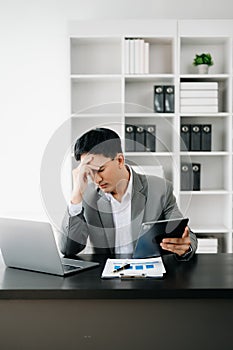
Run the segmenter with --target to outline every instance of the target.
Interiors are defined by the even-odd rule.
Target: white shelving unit
[[[178,23],[179,53],[179,78],[180,82],[190,81],[193,82],[218,82],[218,113],[208,114],[203,113],[197,114],[180,114],[180,122],[194,124],[212,124],[212,148],[211,152],[189,152],[189,156],[193,162],[197,162],[201,164],[201,191],[193,191],[190,200],[190,194],[185,191],[180,191],[180,205],[182,210],[188,206],[187,215],[190,215],[190,223],[194,231],[201,237],[217,237],[219,244],[218,252],[232,252],[232,55],[233,21],[222,21],[214,20],[206,22],[201,20],[195,21],[189,21],[185,20]],[[211,53],[214,61],[214,65],[210,67],[209,74],[201,75],[196,73],[196,68],[191,64],[196,53],[199,54],[204,52]],[[184,152],[180,152],[181,161],[185,154]]]
[[[199,237],[218,237],[219,252],[232,252],[233,216],[232,212],[233,192],[232,184],[233,180],[232,164],[233,160],[232,146],[233,82],[232,46],[233,36],[233,20],[180,20],[153,20],[143,21],[128,21],[71,22],[69,38],[70,46],[70,86],[72,129],[71,136],[72,143],[84,132],[91,128],[99,126],[110,127],[120,134],[124,147],[125,131],[125,124],[138,125],[156,125],[156,152],[126,152],[126,159],[132,164],[141,166],[146,165],[162,165],[165,177],[173,182],[174,192],[183,213],[190,217],[190,225]],[[180,82],[218,82],[218,113],[180,113]],[[185,124],[212,124],[212,150],[208,152],[184,152],[180,150],[180,125]],[[125,40],[143,38],[149,45],[149,74],[125,74]],[[201,191],[181,191],[180,183],[181,179],[180,170],[181,163],[187,159],[201,164]],[[155,113],[153,105],[154,85],[175,85],[175,113]],[[199,75],[192,63],[195,53],[210,52],[215,63],[210,69],[209,74]]]

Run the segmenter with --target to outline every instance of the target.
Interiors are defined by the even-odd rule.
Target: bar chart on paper
[[[132,277],[145,277],[143,278],[152,277],[162,277],[165,272],[165,268],[161,257],[156,258],[140,259],[107,259],[104,269],[102,273],[102,278],[114,278],[119,277],[117,278]],[[123,267],[127,266],[127,268]]]

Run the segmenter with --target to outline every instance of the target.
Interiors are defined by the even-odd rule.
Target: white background
[[[67,24],[69,20],[113,19],[135,18],[140,19],[231,19],[233,12],[233,0],[222,0],[218,2],[211,0],[168,0],[164,1],[152,0],[7,0],[0,0],[0,175],[0,216],[32,218],[33,219],[46,218],[41,201],[39,177],[41,160],[45,147],[56,129],[69,117],[69,68],[67,38]]]

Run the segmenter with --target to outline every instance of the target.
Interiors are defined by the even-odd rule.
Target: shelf
[[[71,40],[71,44],[73,49],[78,49],[81,47],[80,46],[84,45],[87,47],[92,47],[96,48],[96,47],[100,48],[100,46],[103,46],[105,48],[111,46],[113,45],[111,44],[119,44],[120,47],[120,40],[119,36],[106,35],[98,36],[93,36],[95,35],[89,36],[78,36],[72,35]]]
[[[126,82],[139,82],[156,81],[158,80],[163,81],[170,81],[175,78],[174,74],[137,74],[127,74],[129,75],[125,75],[125,78]]]
[[[70,41],[71,55],[71,74],[110,74],[121,73],[121,37],[84,37],[78,38],[73,36]]]
[[[180,79],[191,80],[191,79],[196,81],[197,80],[201,80],[216,81],[223,81],[231,77],[229,74],[181,74],[180,77]]]
[[[112,118],[116,117],[117,118],[121,118],[122,114],[118,113],[80,113],[76,114],[71,114],[71,118],[94,118],[98,119],[99,118]]]
[[[125,117],[130,118],[137,118],[135,117],[144,118],[148,118],[146,117],[153,118],[173,118],[175,117],[175,113],[159,113],[161,114],[157,113],[125,113]]]
[[[196,156],[194,157],[199,156],[203,157],[204,156],[209,156],[207,157],[212,156],[210,157],[215,156],[228,156],[232,153],[225,151],[215,151],[205,152],[197,151],[199,152],[195,152],[189,151],[191,152],[186,152],[182,151],[181,153],[180,151],[180,156],[191,156],[189,157]]]
[[[125,154],[126,156],[143,157],[173,157],[174,155],[174,153],[170,152],[126,152]]]
[[[208,45],[224,45],[228,43],[229,37],[227,36],[204,36],[204,32],[203,35],[191,35],[193,36],[187,35],[183,35],[183,34],[180,36],[181,42],[183,46],[187,46]]]
[[[227,195],[231,194],[231,191],[223,190],[203,190],[199,191],[180,191],[180,195],[184,196],[188,196],[193,195],[198,196],[215,195]]]
[[[222,234],[230,232],[230,231],[227,227],[223,225],[215,226],[216,225],[211,226],[211,225],[206,226],[200,225],[202,226],[196,225],[191,225],[191,230],[197,234],[210,234],[208,235],[215,234]]]
[[[71,88],[72,114],[77,114],[81,113],[86,114],[117,113],[121,113],[122,111],[121,79],[116,78],[116,79],[105,75],[101,75],[100,79],[96,79],[91,75],[90,80],[89,78],[71,79]]]
[[[74,74],[70,76],[72,82],[78,82],[76,83],[91,81],[103,81],[116,80],[120,80],[122,76],[119,74]]]
[[[132,114],[139,113],[154,113],[154,85],[175,85],[174,80],[170,78],[166,80],[161,78],[155,79],[154,76],[150,76],[150,78],[146,79],[145,78],[139,79],[141,78],[126,79],[125,84],[124,90],[125,96],[125,109],[126,113]],[[159,77],[161,76],[156,76]]]
[[[197,68],[192,65],[193,60],[196,54],[199,54],[203,52],[210,53],[214,61],[214,65],[210,67],[210,74],[201,77],[208,80],[208,76],[219,79],[225,79],[231,71],[230,65],[231,63],[231,40],[229,36],[207,36],[205,37],[203,32],[203,36],[199,36],[195,37],[194,36],[186,37],[180,37],[180,69],[182,76],[191,75],[196,76]]]
[[[183,117],[202,117],[206,118],[204,117],[219,118],[223,118],[231,116],[231,113],[222,112],[220,113],[180,113],[180,116]]]

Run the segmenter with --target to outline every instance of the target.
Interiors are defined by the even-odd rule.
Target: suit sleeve
[[[176,199],[173,193],[173,188],[171,183],[168,183],[167,186],[165,198],[164,203],[164,207],[163,211],[164,215],[164,219],[168,219],[177,218],[183,217],[183,216],[177,205]],[[184,260],[186,261],[192,258],[193,254],[194,255],[197,248],[197,238],[190,228],[189,227],[190,232],[191,248],[190,252],[189,252],[183,256],[179,257],[178,255],[176,256],[178,260]]]
[[[75,216],[70,216],[68,207],[64,217],[62,223],[61,231],[58,238],[58,243],[60,251],[66,256],[73,256],[81,252],[86,246],[87,240],[89,233],[85,218],[84,219],[83,211],[79,214]]]

